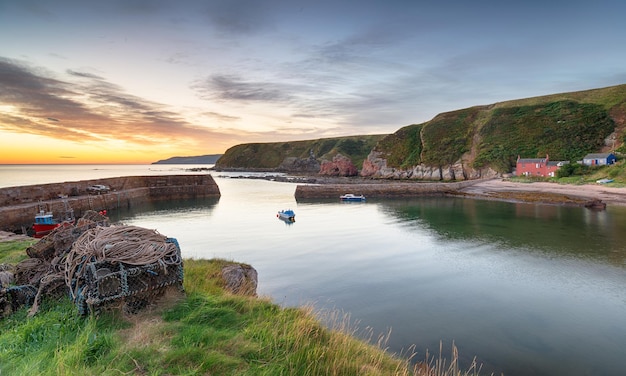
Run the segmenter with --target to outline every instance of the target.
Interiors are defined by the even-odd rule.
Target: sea
[[[337,199],[295,200],[295,183],[272,181],[272,174],[205,170],[208,165],[0,165],[0,187],[138,175],[183,174],[211,174],[222,192],[219,198],[162,203],[109,213],[113,222],[145,227],[179,240],[184,258],[222,258],[252,265],[259,273],[259,294],[284,307],[312,307],[320,320],[331,327],[336,316],[349,318],[355,336],[374,342],[381,336],[390,336],[383,346],[392,353],[422,361],[427,353],[450,357],[453,345],[457,347],[461,367],[469,367],[474,358],[482,367],[480,374],[529,375],[624,375],[626,364],[626,207],[610,206],[604,212],[566,206],[514,203],[462,198],[428,197],[405,199],[368,198],[365,202],[343,202]],[[293,209],[296,214],[295,223],[284,222],[276,217],[280,209]]]

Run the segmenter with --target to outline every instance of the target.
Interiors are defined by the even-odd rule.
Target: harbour
[[[260,179],[234,179],[243,173],[221,173],[212,176],[220,192],[219,198],[150,201],[110,212],[111,221],[148,228],[179,239],[183,258],[201,259],[220,258],[250,264],[259,272],[258,294],[286,307],[312,306],[321,321],[329,320],[329,313],[348,314],[358,336],[365,339],[389,332],[388,351],[399,354],[415,351],[415,360],[421,360],[426,350],[437,354],[441,343],[444,356],[449,356],[452,342],[458,347],[461,366],[468,366],[474,357],[484,366],[481,374],[530,375],[619,375],[623,372],[621,344],[626,343],[626,234],[626,207],[610,205],[604,211],[592,211],[582,207],[474,199],[436,195],[388,198],[368,196],[365,202],[343,202],[337,197],[295,199],[296,184]],[[290,224],[276,217],[277,209],[292,208],[298,219]],[[148,166],[138,167],[134,174],[143,176]],[[80,170],[61,177],[81,176]]]

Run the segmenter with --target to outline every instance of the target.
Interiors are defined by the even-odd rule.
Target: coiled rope
[[[87,270],[82,265],[92,262],[99,262],[122,263],[132,265],[144,265],[154,263],[160,263],[165,269],[165,265],[178,265],[182,263],[177,247],[164,236],[153,230],[132,226],[112,226],[110,227],[96,227],[85,232],[78,238],[65,258],[65,280],[68,287],[72,288],[72,281],[83,278]]]

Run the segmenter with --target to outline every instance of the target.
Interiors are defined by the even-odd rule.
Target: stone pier
[[[212,176],[208,174],[201,175],[177,175],[135,176],[99,179],[69,182],[0,188],[0,230],[15,232],[25,228],[30,228],[34,220],[34,216],[41,210],[51,211],[55,214],[64,214],[66,205],[73,209],[76,217],[80,217],[86,210],[114,210],[122,208],[128,209],[141,204],[169,200],[179,200],[201,198],[220,197],[220,191]],[[87,187],[97,184],[105,185],[111,188],[111,192],[100,194],[87,194]]]
[[[377,183],[337,184],[301,185],[296,186],[295,195],[295,199],[334,198],[339,198],[339,196],[347,193],[362,194],[368,198],[414,197],[428,195],[442,195],[453,194],[463,188],[476,183],[476,181],[446,182],[400,182],[386,181]]]

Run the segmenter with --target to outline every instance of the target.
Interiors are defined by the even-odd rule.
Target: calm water
[[[342,203],[337,200],[294,201],[294,184],[222,177],[213,174],[223,196],[218,199],[150,206],[128,212],[111,214],[113,220],[158,230],[162,234],[178,238],[185,257],[204,258],[219,257],[252,264],[259,272],[259,294],[271,297],[277,303],[290,306],[313,304],[317,309],[346,311],[361,329],[372,328],[374,336],[391,331],[389,350],[400,353],[415,344],[419,360],[427,349],[436,353],[442,340],[446,355],[453,340],[466,366],[474,356],[485,365],[482,370],[510,375],[623,375],[625,370],[626,319],[626,208],[609,207],[608,211],[598,212],[575,208],[444,198],[426,198],[406,200],[369,200],[365,203]],[[290,225],[277,219],[276,211],[292,207],[296,213],[296,222]],[[75,180],[85,172],[73,171],[66,179],[57,174],[55,181]],[[108,166],[107,176],[126,175],[115,166]],[[144,170],[155,166],[124,166],[128,170]],[[175,173],[169,167],[158,173]],[[0,165],[0,178],[7,175]]]
[[[0,188],[5,187],[69,181],[88,180],[93,179],[126,176],[139,176],[173,174],[198,174],[188,170],[195,167],[208,167],[213,165],[0,165]]]

